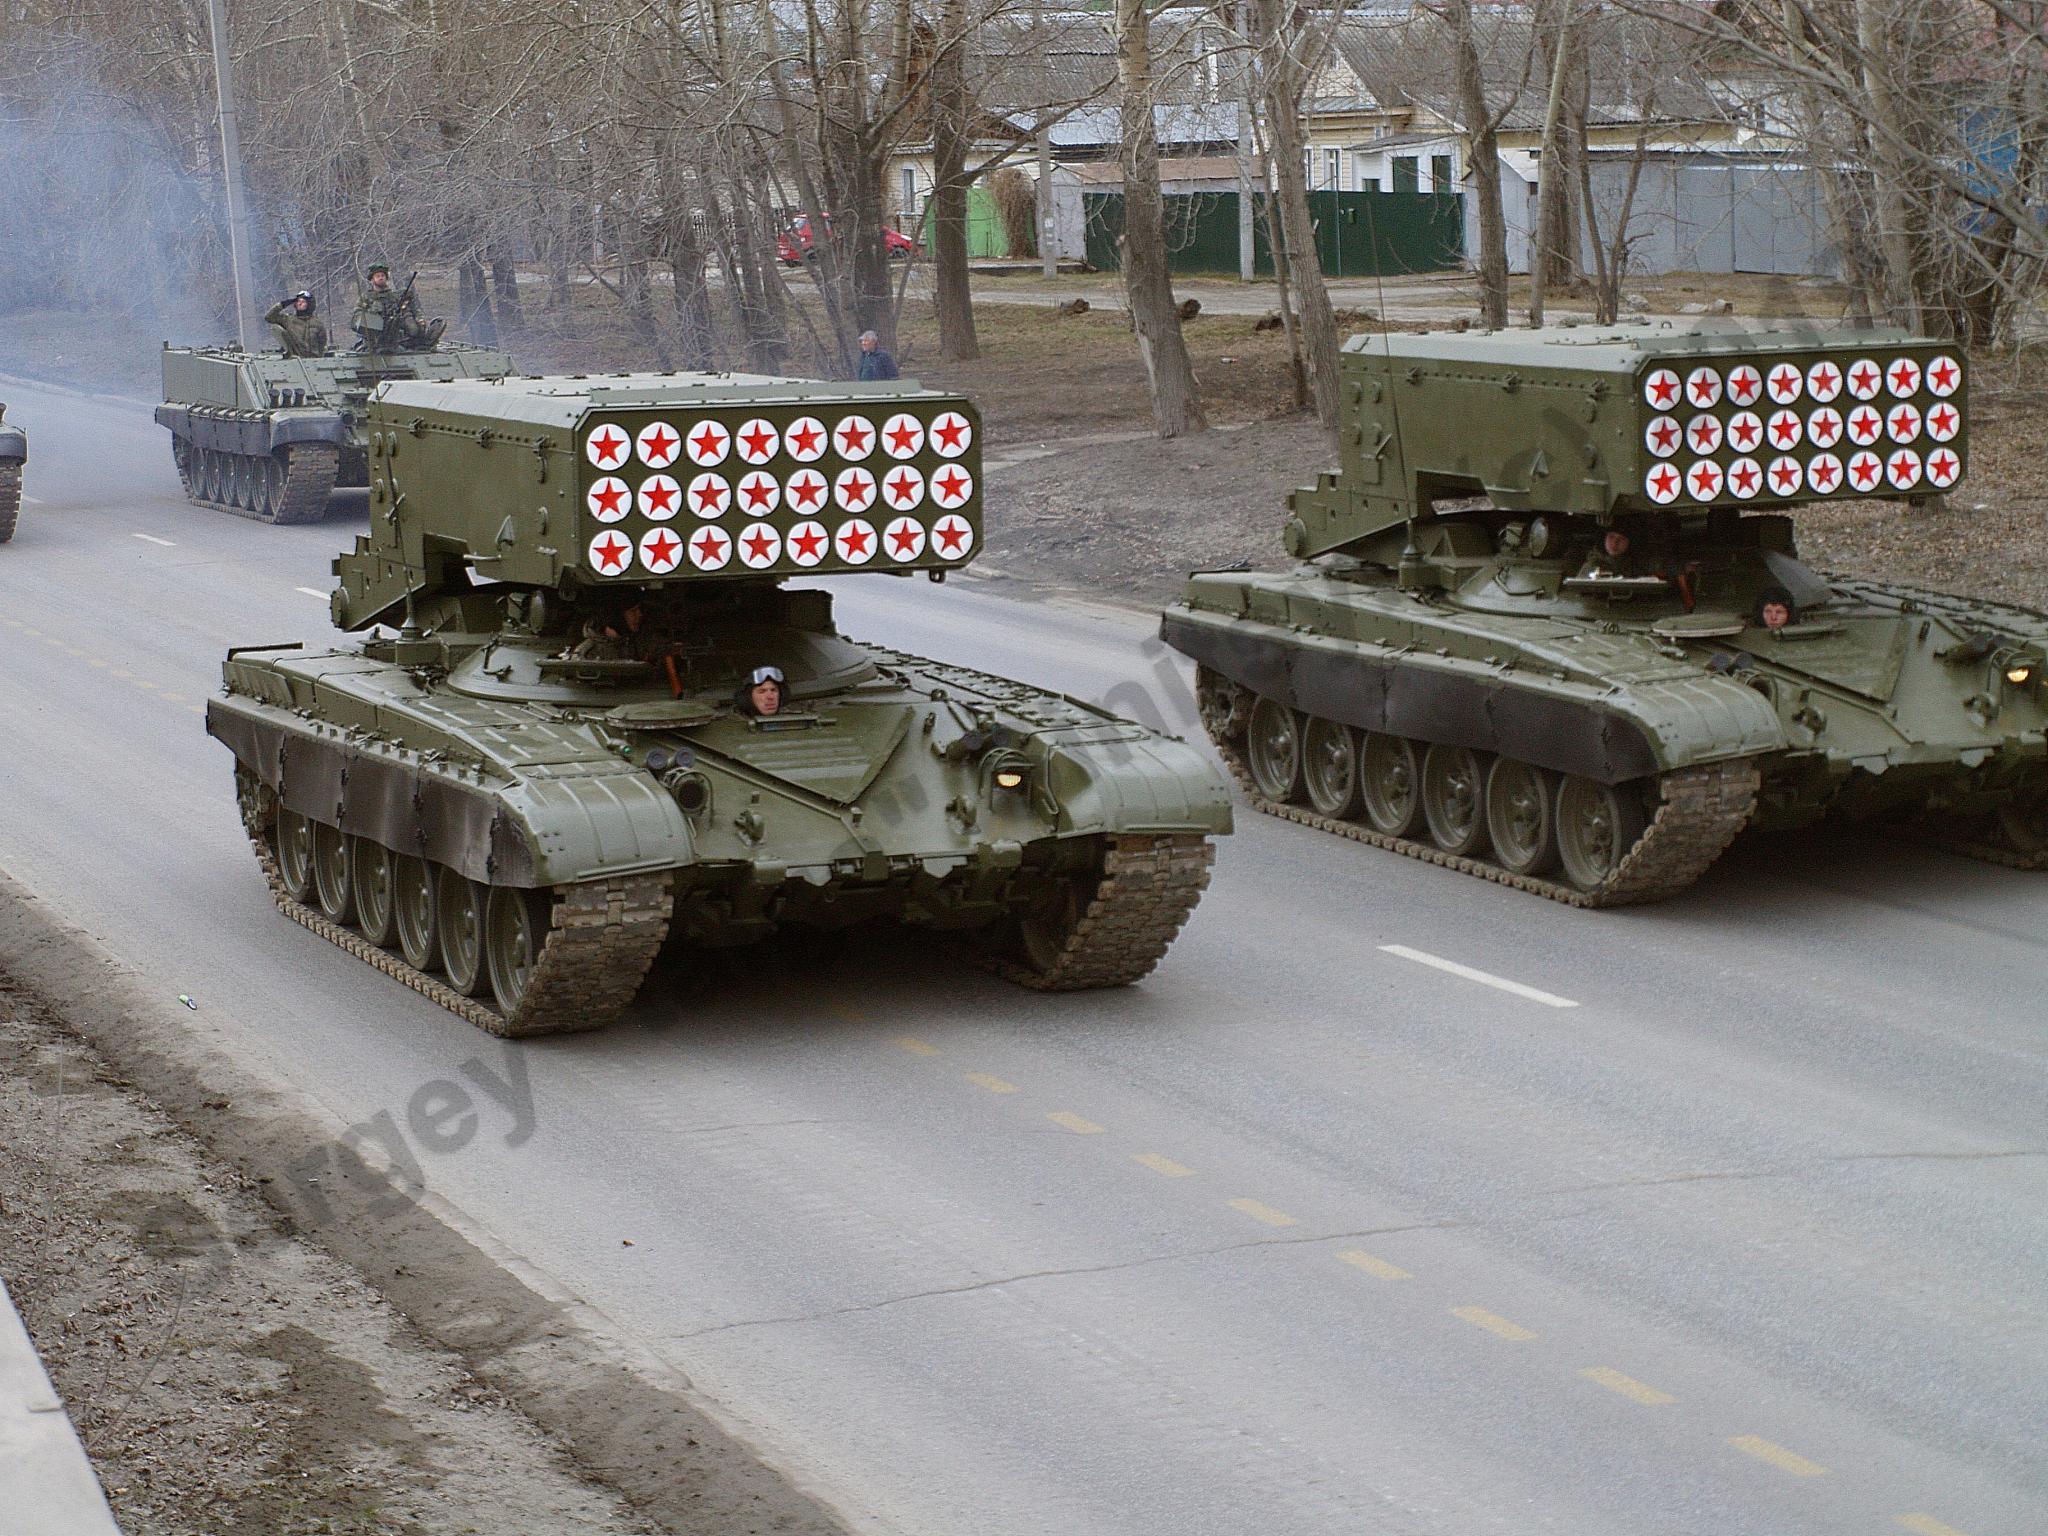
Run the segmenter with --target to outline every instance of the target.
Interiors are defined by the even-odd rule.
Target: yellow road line
[[[1643,1405],[1654,1406],[1673,1403],[1677,1400],[1670,1395],[1605,1366],[1582,1369],[1578,1374],[1584,1378]]]
[[[1930,1516],[1923,1514],[1905,1514],[1897,1517],[1896,1522],[1899,1526],[1920,1536],[1965,1536],[1962,1532]]]
[[[1239,1198],[1226,1202],[1234,1209],[1268,1226],[1285,1227],[1297,1224],[1296,1218],[1253,1199]]]
[[[1802,1457],[1793,1452],[1757,1436],[1748,1435],[1730,1438],[1727,1442],[1733,1448],[1796,1476],[1808,1477],[1824,1475],[1828,1469]]]
[[[1134,1160],[1144,1166],[1166,1177],[1173,1178],[1181,1178],[1193,1176],[1194,1170],[1160,1154],[1153,1153],[1134,1154]]]
[[[933,1056],[939,1054],[939,1048],[915,1037],[906,1036],[895,1039],[892,1043],[898,1047],[913,1054],[921,1056]]]
[[[1018,1086],[987,1073],[974,1072],[965,1074],[968,1081],[993,1093],[1002,1094],[1019,1092]]]
[[[1354,1249],[1340,1252],[1335,1256],[1341,1261],[1383,1280],[1391,1281],[1411,1278],[1410,1272],[1362,1250]]]
[[[1105,1128],[1077,1114],[1065,1111],[1049,1112],[1047,1119],[1077,1134],[1084,1135],[1103,1134]]]
[[[1505,1339],[1513,1341],[1524,1341],[1534,1339],[1538,1335],[1506,1319],[1477,1306],[1467,1306],[1451,1309],[1452,1315]]]

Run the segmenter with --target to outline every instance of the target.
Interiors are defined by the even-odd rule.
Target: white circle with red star
[[[605,423],[594,429],[586,440],[586,453],[591,463],[602,470],[611,470],[624,464],[631,450],[632,441],[624,431],[615,424]]]
[[[873,421],[865,415],[850,414],[841,418],[832,431],[832,441],[835,450],[842,459],[855,462],[865,460],[873,453],[877,437]]]
[[[1938,488],[1945,489],[1955,484],[1960,475],[1961,465],[1959,456],[1948,448],[1938,448],[1926,459],[1925,468],[1927,481]]]
[[[721,423],[707,419],[694,424],[685,439],[685,448],[692,463],[700,467],[713,467],[723,463],[730,453],[732,444],[731,435]]]
[[[1759,495],[1763,486],[1763,471],[1757,460],[1752,457],[1745,456],[1732,460],[1727,469],[1726,479],[1729,493],[1743,500],[1753,499]]]
[[[1728,419],[1725,431],[1726,439],[1731,448],[1744,451],[1756,448],[1764,441],[1764,423],[1756,413],[1746,410],[1737,412]]]
[[[1925,432],[1934,442],[1945,443],[1953,440],[1960,433],[1961,415],[1956,407],[1943,401],[1939,401],[1927,411],[1924,421]]]
[[[904,512],[919,506],[925,498],[925,483],[922,474],[910,465],[900,465],[886,473],[881,485],[881,494],[887,509],[896,512]]]
[[[721,529],[703,527],[687,541],[691,563],[699,570],[714,571],[722,568],[731,561],[733,549],[733,539]]]
[[[739,510],[751,519],[769,516],[779,507],[781,499],[781,486],[774,476],[761,471],[752,471],[738,481],[735,492],[735,502]]]
[[[678,482],[669,475],[657,473],[646,478],[642,483],[636,496],[636,506],[643,516],[656,521],[664,521],[674,518],[681,509],[683,492]]]
[[[900,412],[888,418],[881,431],[881,444],[885,453],[892,459],[906,460],[914,456],[922,449],[925,439],[925,427],[918,418],[906,412]]]
[[[1711,501],[1720,495],[1723,485],[1724,475],[1720,466],[1712,460],[1701,459],[1695,461],[1687,470],[1686,483],[1693,500],[1701,502]]]
[[[1848,461],[1846,470],[1849,486],[1859,492],[1868,492],[1883,484],[1884,464],[1878,455],[1866,449],[1853,454]]]
[[[1885,379],[1886,387],[1894,398],[1905,400],[1918,391],[1922,377],[1921,365],[1912,358],[1902,356],[1894,359],[1886,370]]]
[[[1779,450],[1788,450],[1798,445],[1803,438],[1804,424],[1798,412],[1788,409],[1773,412],[1767,424],[1767,435],[1770,446]]]
[[[841,471],[834,481],[833,492],[834,503],[842,510],[849,512],[863,512],[874,505],[876,482],[873,474],[864,468],[853,466]]]
[[[1691,451],[1697,455],[1712,454],[1720,449],[1723,439],[1723,427],[1719,418],[1710,413],[1703,412],[1692,417],[1686,428],[1686,439]]]
[[[872,523],[862,518],[850,518],[840,524],[833,537],[834,548],[840,560],[849,564],[860,565],[868,563],[875,555],[878,542],[877,531]]]
[[[1821,453],[1812,456],[1807,462],[1805,474],[1807,487],[1816,494],[1831,495],[1842,489],[1844,471],[1841,459],[1832,453]]]
[[[1886,432],[1893,442],[1904,445],[1910,443],[1919,436],[1922,423],[1920,414],[1916,407],[1908,403],[1902,403],[1893,407],[1886,415]]]
[[[1806,422],[1806,438],[1815,446],[1823,449],[1832,448],[1841,438],[1843,431],[1843,419],[1840,412],[1829,406],[1822,406],[1809,413]]]
[[[949,515],[933,525],[931,531],[931,547],[935,554],[946,559],[961,559],[971,552],[974,540],[973,527],[967,520],[956,515]]]
[[[1762,375],[1756,367],[1747,363],[1736,366],[1728,373],[1726,384],[1727,400],[1737,407],[1745,408],[1755,404],[1762,394],[1764,386]]]
[[[1787,455],[1781,455],[1773,459],[1766,473],[1767,493],[1774,497],[1788,497],[1798,494],[1804,479],[1804,467],[1798,458]]]
[[[1669,463],[1656,465],[1646,475],[1644,488],[1645,494],[1654,504],[1667,505],[1677,500],[1683,486],[1683,479],[1679,471]]]
[[[1963,376],[1962,366],[1958,360],[1949,354],[1943,353],[1930,360],[1925,371],[1925,383],[1929,392],[1939,398],[1945,399],[1953,395],[1961,387]]]
[[[1723,386],[1721,376],[1715,368],[1702,366],[1696,368],[1688,375],[1686,383],[1686,398],[1690,404],[1699,409],[1711,408],[1721,400]]]
[[[799,567],[808,568],[819,565],[831,548],[832,540],[822,524],[815,520],[803,520],[789,529],[785,542],[786,551],[791,562]]]
[[[764,569],[774,564],[781,555],[781,537],[771,524],[756,524],[737,537],[738,552],[742,563],[751,569]]]
[[[1922,462],[1918,454],[1907,448],[1901,448],[1890,455],[1886,463],[1886,477],[1891,486],[1900,490],[1910,489],[1920,481],[1922,473]]]
[[[1655,457],[1668,458],[1675,454],[1683,441],[1684,434],[1675,417],[1668,415],[1658,415],[1651,418],[1645,429],[1644,439],[1646,447]]]
[[[1643,384],[1644,399],[1655,409],[1668,410],[1679,402],[1682,391],[1682,384],[1676,372],[1667,368],[1656,368],[1646,375]]]
[[[665,575],[675,570],[682,560],[685,548],[684,538],[674,530],[664,527],[657,527],[644,534],[639,541],[638,552],[641,565],[653,575]]]
[[[1810,366],[1805,374],[1805,386],[1808,394],[1816,403],[1827,404],[1839,397],[1843,388],[1842,372],[1838,364],[1830,359],[1823,358]]]
[[[733,435],[733,451],[745,462],[755,465],[765,464],[775,457],[780,447],[780,435],[774,426],[764,418],[757,417],[747,420]]]
[[[931,423],[929,435],[932,448],[942,458],[952,459],[962,456],[971,445],[973,438],[972,424],[960,412],[946,411]]]
[[[1875,361],[1869,358],[1857,358],[1844,371],[1845,386],[1852,397],[1860,401],[1867,401],[1876,397],[1883,389],[1883,373]]]
[[[885,552],[891,560],[902,563],[916,559],[923,551],[926,540],[926,532],[923,524],[917,519],[905,516],[893,519],[883,531],[883,544]]]
[[[636,450],[643,463],[654,469],[665,469],[675,462],[682,448],[682,440],[670,423],[658,420],[647,424],[636,436]]]
[[[830,494],[830,484],[820,472],[812,469],[801,469],[790,475],[784,486],[784,498],[788,507],[795,512],[820,512],[827,506]]]
[[[947,464],[932,476],[929,487],[932,502],[941,508],[951,510],[964,506],[974,493],[974,480],[970,473],[959,465]]]
[[[626,482],[615,476],[606,475],[601,477],[593,483],[586,495],[587,506],[592,517],[601,523],[610,524],[624,519],[630,513],[633,494]]]
[[[1860,446],[1868,446],[1879,440],[1884,431],[1884,416],[1870,405],[1860,405],[1850,411],[1845,422],[1845,428],[1850,441]]]
[[[1773,366],[1766,375],[1766,389],[1772,400],[1781,405],[1789,404],[1799,398],[1804,388],[1804,375],[1798,367],[1788,362],[1782,362]]]
[[[723,475],[708,471],[700,473],[692,479],[687,494],[690,510],[699,518],[707,521],[721,517],[730,505],[732,492],[731,484]]]
[[[802,416],[789,423],[782,435],[785,450],[791,458],[800,463],[811,463],[822,457],[830,446],[831,434],[817,417]]]
[[[626,573],[635,552],[633,542],[615,529],[605,529],[591,539],[588,548],[588,557],[591,568],[600,577]]]

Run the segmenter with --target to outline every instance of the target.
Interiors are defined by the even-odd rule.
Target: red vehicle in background
[[[809,217],[800,215],[792,219],[777,237],[777,257],[783,264],[795,265],[810,258],[815,247]],[[885,226],[883,232],[886,255],[891,259],[910,259],[918,249],[916,243],[896,230]],[[829,238],[832,227],[827,219],[826,230]]]

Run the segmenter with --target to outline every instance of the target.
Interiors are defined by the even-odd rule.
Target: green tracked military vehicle
[[[27,456],[27,435],[22,428],[4,422],[5,405],[0,403],[0,543],[5,543],[13,537],[17,524],[21,497],[22,475]]]
[[[201,506],[276,524],[304,523],[324,517],[332,490],[369,485],[366,440],[367,403],[372,392],[385,381],[495,379],[511,373],[511,359],[502,351],[454,344],[418,351],[353,351],[306,357],[228,347],[181,347],[165,344],[162,359],[164,401],[154,418],[171,432],[174,461],[186,496]]]
[[[2010,605],[1816,573],[1797,557],[1798,507],[1859,496],[1921,501],[1957,484],[1966,460],[1966,363],[1958,351],[1898,332],[1796,329],[1694,331],[1629,327],[1355,338],[1344,350],[1341,467],[1293,496],[1283,542],[1304,563],[1286,573],[1198,572],[1162,620],[1165,641],[1195,659],[1204,725],[1259,809],[1587,907],[1657,900],[1688,887],[1744,826],[1797,827],[1826,816],[1910,818],[1921,831],[1982,857],[2035,869],[2048,864],[2048,615]]]
[[[1229,790],[1199,748],[1018,682],[849,640],[835,628],[829,591],[788,585],[792,578],[866,572],[942,577],[975,557],[982,534],[977,414],[965,400],[905,383],[830,385],[742,375],[385,383],[369,406],[370,534],[336,562],[335,623],[366,638],[336,651],[265,647],[231,651],[207,729],[233,750],[240,809],[279,906],[290,916],[491,1031],[517,1036],[597,1027],[628,1005],[665,938],[697,946],[744,944],[786,924],[836,928],[881,919],[962,935],[987,965],[1025,986],[1069,990],[1131,983],[1157,963],[1206,885],[1213,835],[1230,829]]]

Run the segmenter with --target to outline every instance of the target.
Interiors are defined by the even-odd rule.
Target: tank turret
[[[1205,725],[1259,808],[1584,906],[1662,899],[1690,885],[1745,825],[1798,826],[1826,816],[1902,818],[1923,835],[2004,863],[2048,867],[2048,616],[2015,606],[1824,574],[1799,561],[1795,529],[1801,506],[1862,497],[1922,503],[1959,483],[1967,458],[1967,361],[1958,349],[1900,332],[1789,327],[1682,331],[1649,326],[1358,337],[1344,348],[1339,467],[1292,496],[1282,540],[1305,563],[1287,574],[1197,573],[1163,620],[1163,637],[1195,659]]]

